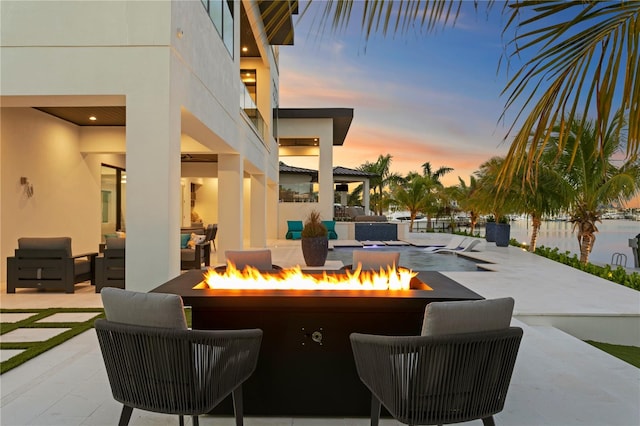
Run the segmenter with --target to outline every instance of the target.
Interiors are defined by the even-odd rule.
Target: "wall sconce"
[[[29,181],[27,177],[20,177],[20,182],[23,187],[24,193],[26,194],[27,198],[31,198],[34,194],[34,190],[33,186]]]

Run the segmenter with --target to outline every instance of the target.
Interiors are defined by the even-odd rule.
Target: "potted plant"
[[[303,229],[301,233],[301,245],[304,258],[307,266],[324,266],[328,252],[328,230],[322,222],[318,211],[312,210],[308,215],[304,223]]]
[[[496,246],[502,247],[506,247],[509,245],[510,235],[510,227],[509,220],[507,216],[504,215],[500,217],[500,220],[495,225],[495,240]]]
[[[487,242],[495,242],[495,226],[496,224],[494,216],[491,215],[486,218],[485,233],[485,237]]]

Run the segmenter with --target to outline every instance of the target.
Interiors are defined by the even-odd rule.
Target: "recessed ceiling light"
[[[98,120],[97,119],[95,116],[91,116],[90,115],[89,120],[94,121]]]
[[[242,52],[248,52],[248,48],[245,46],[243,47],[242,48]]]

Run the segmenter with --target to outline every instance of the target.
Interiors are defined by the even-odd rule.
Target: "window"
[[[233,0],[201,0],[203,5],[229,53],[233,56],[234,41],[233,40]]]
[[[314,190],[314,183],[281,183],[279,187],[279,202],[317,202],[318,198],[318,192]]]

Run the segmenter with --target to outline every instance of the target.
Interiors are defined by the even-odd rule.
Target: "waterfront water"
[[[605,220],[597,224],[599,231],[596,235],[596,241],[589,259],[590,263],[601,264],[611,263],[613,253],[621,253],[627,256],[627,267],[633,267],[632,251],[627,241],[640,233],[640,221],[622,220]],[[579,255],[579,248],[576,234],[573,230],[573,224],[568,222],[558,222],[544,221],[541,226],[537,242],[537,246],[543,245],[550,248],[558,247],[561,252],[567,251]],[[530,220],[511,221],[511,237],[521,242],[529,243],[531,236],[531,225]]]

